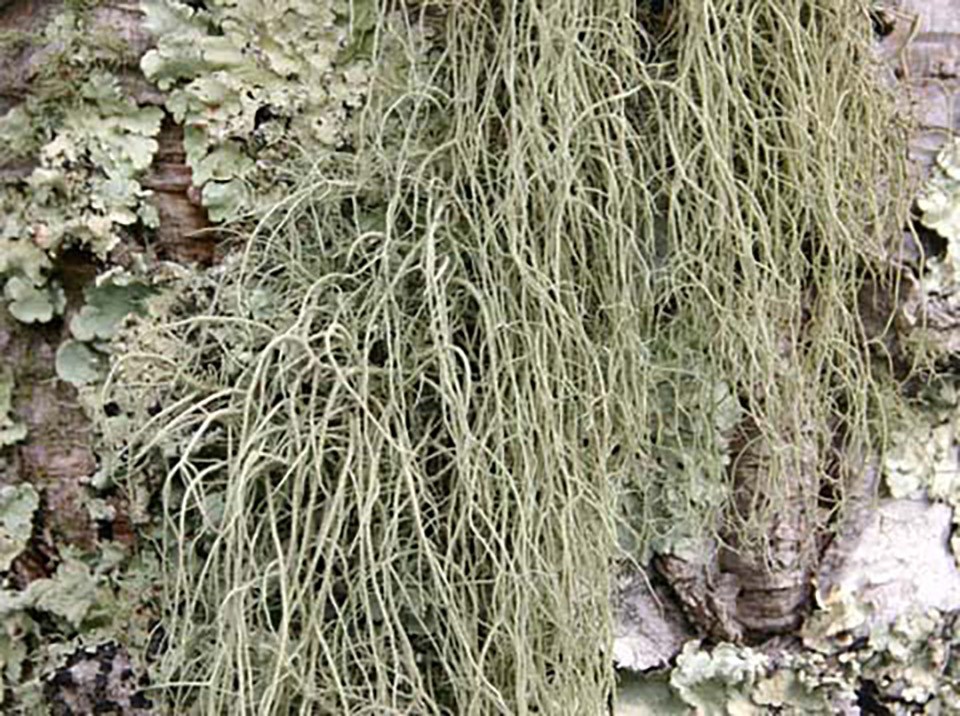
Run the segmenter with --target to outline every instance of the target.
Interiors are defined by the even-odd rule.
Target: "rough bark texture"
[[[53,676],[46,684],[45,692],[52,716],[83,716],[89,714],[106,714],[141,716],[151,713],[152,703],[140,688],[144,680],[137,677],[128,655],[114,644],[107,644],[91,650],[79,650],[68,658],[67,665]]]
[[[719,569],[735,577],[738,587],[735,603],[735,615],[746,635],[756,639],[790,632],[800,625],[809,605],[810,581],[816,563],[816,546],[815,521],[810,514],[811,498],[817,492],[816,459],[815,448],[803,434],[792,440],[798,449],[789,471],[783,493],[772,498],[765,494],[766,472],[770,470],[770,455],[762,447],[756,430],[748,423],[742,427],[734,448],[733,479],[738,511],[745,516],[756,506],[769,513],[770,530],[766,542],[758,547],[739,544],[736,531],[728,536],[727,545],[719,554]]]
[[[14,412],[28,427],[28,438],[19,445],[0,449],[0,485],[30,482],[42,495],[43,529],[34,549],[13,563],[13,578],[20,586],[49,573],[55,565],[58,542],[90,550],[96,542],[96,530],[82,504],[82,483],[96,470],[96,458],[91,448],[89,422],[77,403],[75,390],[57,379],[54,367],[55,351],[67,334],[66,321],[57,321],[43,326],[25,325],[12,318],[5,306],[0,306],[0,354],[12,370],[17,389],[13,397]],[[6,47],[0,54],[0,110],[6,111],[20,102],[43,59],[43,48],[35,45]],[[43,26],[59,3],[25,0],[0,5],[0,29],[27,32]],[[74,254],[62,257],[58,269],[69,302],[74,305],[83,288],[96,272],[91,260]],[[21,178],[32,170],[32,166],[15,163],[0,166],[0,178],[7,181]]]
[[[618,668],[640,671],[665,667],[688,640],[694,637],[694,632],[664,586],[652,583],[646,574],[635,573],[623,575],[618,586],[616,598],[617,627],[614,637],[614,660]]]
[[[882,56],[891,64],[898,83],[897,88],[908,102],[911,113],[918,121],[918,130],[911,139],[910,156],[921,171],[931,166],[945,139],[960,129],[960,112],[955,102],[960,90],[960,11],[953,0],[897,0],[885,4],[891,8],[883,13],[885,21],[880,30],[888,32],[881,42]]]

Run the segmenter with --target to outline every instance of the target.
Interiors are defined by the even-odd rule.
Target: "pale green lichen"
[[[20,196],[0,190],[0,206],[4,211],[0,216],[0,275],[18,275],[36,285],[43,283],[45,272],[53,266],[47,253],[34,243],[21,240],[20,233],[23,225],[10,217],[23,207],[13,201]]]
[[[855,713],[859,695],[868,689],[887,714],[955,714],[960,706],[960,659],[956,658],[960,640],[953,616],[935,611],[905,615],[889,626],[878,627],[851,640],[849,614],[858,610],[852,607],[834,615],[823,614],[815,629],[819,634],[812,642],[806,633],[803,644],[770,651],[767,657],[748,647],[721,644],[707,651],[697,642],[688,642],[673,669],[644,675],[629,675],[623,680],[615,713],[619,716],[635,716],[664,713],[702,714],[708,716],[759,716],[772,713],[797,714]]]
[[[84,343],[74,340],[66,340],[57,350],[55,364],[57,375],[63,380],[76,386],[80,386],[95,382],[103,377],[105,366],[104,357]]]
[[[0,119],[0,161],[18,159],[26,168],[22,174],[12,173],[0,187],[0,278],[6,278],[4,293],[12,316],[26,323],[47,322],[64,311],[62,290],[48,277],[57,259],[66,249],[77,248],[104,261],[132,227],[157,228],[160,216],[139,180],[154,160],[163,112],[159,107],[141,106],[129,97],[117,76],[106,68],[123,54],[122,43],[93,34],[87,13],[67,9],[53,17],[37,39],[44,62],[39,76],[30,84],[30,93]]]
[[[129,50],[124,35],[93,22],[92,2],[67,2],[41,27],[30,33],[18,33],[15,45],[22,49],[32,47],[35,52],[29,65],[30,81],[28,92],[21,102],[0,118],[0,162],[13,158],[32,159],[49,142],[76,101],[78,90],[94,73],[129,62]]]
[[[125,410],[107,415],[96,393],[129,316],[142,313],[165,269],[141,264],[122,274],[110,270],[84,289],[84,304],[67,307],[57,278],[63,253],[76,248],[110,267],[123,240],[157,227],[159,217],[141,180],[155,158],[163,108],[137,105],[112,69],[123,41],[91,36],[85,13],[68,8],[54,16],[39,36],[23,39],[40,45],[45,64],[23,101],[0,119],[0,161],[16,159],[18,168],[0,184],[0,283],[8,309],[17,320],[37,325],[67,314],[71,337],[56,353],[57,376],[77,387],[80,404],[97,418],[92,436],[102,464],[81,504],[94,524],[114,521],[120,511],[138,529],[149,530],[151,488],[141,478],[129,481],[113,435],[124,432]],[[362,96],[365,81],[363,41],[375,4],[339,3],[277,5],[230,2],[213,4],[202,44],[208,61],[239,72],[182,74],[167,106],[185,125],[185,144],[193,177],[214,222],[245,210],[250,183],[263,175],[258,162],[289,141],[315,142],[331,151],[348,137],[347,119]],[[57,571],[17,589],[21,581],[11,579],[0,586],[0,711],[44,713],[42,684],[78,647],[118,641],[142,667],[153,614],[144,605],[158,585],[157,563],[149,553],[132,556],[120,542],[99,540],[95,551],[78,552],[55,543]],[[13,561],[25,548],[32,524],[19,519],[27,508],[21,499],[10,506],[11,526],[0,516],[0,566]],[[13,378],[9,371],[0,375],[0,446],[25,438],[27,429],[12,415]],[[211,493],[204,497],[204,518],[215,524],[224,510],[224,496]],[[93,491],[123,483],[124,506]],[[251,297],[252,312],[263,317],[271,310],[262,292]],[[344,66],[336,69],[323,57],[343,52]],[[254,120],[259,126],[252,144],[242,128]],[[243,50],[242,65],[230,64],[233,45]],[[220,86],[227,92],[219,100],[215,93]],[[244,105],[235,115],[233,99]],[[182,9],[180,3],[154,3]]]
[[[659,437],[651,449],[649,461],[625,476],[619,491],[620,509],[625,518],[620,527],[619,541],[623,550],[646,563],[652,552],[680,555],[686,552],[700,553],[704,538],[714,533],[720,515],[730,496],[725,475],[730,463],[730,438],[743,413],[730,385],[719,379],[713,382],[684,378],[681,365],[676,367],[677,378],[667,367],[664,381],[656,392],[658,410],[651,411],[653,423],[649,430]],[[655,481],[650,479],[652,474],[659,476]],[[656,489],[651,489],[650,482],[656,483]]]
[[[122,325],[127,314],[135,311],[146,287],[145,282],[112,272],[85,289],[86,306],[69,310],[58,277],[65,252],[75,250],[109,266],[121,241],[158,225],[159,216],[140,180],[154,160],[163,109],[133,101],[118,69],[131,63],[124,34],[97,30],[91,4],[68,2],[37,33],[17,39],[35,54],[26,95],[0,119],[0,159],[6,171],[0,186],[0,281],[3,302],[13,318],[27,325],[12,334],[15,342],[39,325],[72,314],[71,331],[79,340],[68,341],[57,353],[57,372],[76,385],[99,379],[106,364],[107,341]],[[25,483],[0,489],[0,571],[11,570],[0,586],[0,708],[3,713],[49,713],[43,685],[77,648],[111,641],[130,646],[137,662],[145,651],[150,613],[145,607],[155,577],[134,578],[139,563],[120,542],[97,540],[95,548],[78,549],[49,540],[37,488]],[[0,448],[28,437],[26,426],[15,416],[13,370],[0,368]],[[78,507],[87,509],[92,524],[105,524],[117,517],[113,503],[83,490]],[[17,559],[34,548],[31,538],[38,534],[53,574],[38,573],[34,561]],[[29,394],[29,385],[16,393]]]
[[[34,580],[27,589],[9,598],[8,606],[13,606],[17,609],[33,608],[66,620],[74,627],[79,627],[91,608],[97,600],[97,581],[91,573],[89,567],[78,561],[68,560],[61,563],[53,577]]]
[[[799,634],[803,642],[777,652],[765,663],[750,648],[721,644],[708,651],[695,642],[687,645],[671,671],[626,679],[616,713],[625,716],[662,713],[733,714],[832,714],[853,708],[864,688],[891,714],[950,714],[960,711],[960,638],[955,615],[934,611],[903,614],[890,625],[873,625],[872,607],[848,589],[835,588],[819,600]],[[960,507],[960,399],[956,385],[948,379],[930,380],[916,401],[890,416],[890,440],[881,462],[884,491],[895,499],[930,499]]]
[[[617,691],[617,698],[614,709],[614,716],[690,716],[690,706],[681,699],[670,686],[668,673],[659,672],[651,675],[641,675],[626,673],[620,675]]]
[[[7,241],[34,245],[52,257],[71,245],[85,249],[104,259],[121,239],[121,229],[139,222],[148,227],[158,226],[157,210],[146,200],[149,194],[138,182],[138,178],[150,165],[158,146],[155,137],[159,132],[162,110],[155,107],[139,107],[125,96],[116,78],[100,71],[89,78],[66,108],[61,121],[37,156],[40,165],[23,181],[5,187],[3,202],[7,210],[2,235]],[[41,262],[31,251],[34,255],[27,265],[33,267]]]
[[[923,704],[942,696],[956,703],[956,681],[943,678],[951,644],[942,640],[942,618],[937,613],[912,615],[898,620],[893,625],[876,629],[870,633],[868,649],[870,654],[864,665],[869,670],[882,689],[909,703]]]
[[[40,152],[40,165],[27,179],[23,198],[27,200],[19,218],[22,224],[19,239],[31,241],[54,255],[67,246],[78,246],[89,250],[104,259],[121,239],[120,229],[140,222],[146,227],[157,227],[157,210],[146,200],[149,194],[138,182],[138,178],[151,164],[158,145],[155,138],[160,129],[162,110],[156,107],[141,107],[126,97],[116,78],[104,71],[92,75],[80,88],[79,95],[68,107],[60,124]]]
[[[826,653],[832,649],[837,639],[845,635],[857,633],[867,625],[870,614],[870,607],[857,599],[855,595],[845,588],[834,588],[822,597],[818,589],[815,594],[818,608],[808,619],[804,625],[802,633],[805,645],[810,649]]]
[[[952,139],[938,154],[934,168],[920,191],[916,201],[920,223],[945,238],[945,247],[922,257],[917,275],[900,306],[901,321],[906,330],[902,338],[904,346],[919,357],[928,359],[960,351],[960,338],[956,330],[960,313],[960,139]]]
[[[936,158],[936,168],[918,197],[917,204],[922,213],[921,220],[924,225],[938,233],[949,241],[951,245],[960,239],[960,139],[955,138],[942,149]],[[948,247],[948,256],[951,269],[955,269],[958,258],[957,247],[953,245],[953,252]]]
[[[884,475],[886,485],[892,497],[897,498],[915,497],[925,489],[931,497],[950,501],[958,485],[958,465],[956,453],[957,428],[956,419],[949,419],[935,424],[919,419],[896,431],[892,437],[892,443],[884,458]]]
[[[7,485],[0,488],[0,573],[9,570],[13,562],[22,552],[29,542],[33,528],[33,516],[39,506],[39,495],[30,484],[25,483],[18,485]]]
[[[834,712],[823,684],[819,683],[806,672],[801,670],[781,669],[758,681],[752,695],[752,700],[766,713],[830,714]]]
[[[55,281],[50,281],[45,285],[35,286],[29,279],[19,276],[12,276],[6,282],[4,288],[4,295],[8,302],[8,309],[13,317],[24,323],[46,323],[56,316],[62,314],[65,306],[65,299],[62,289]]]
[[[143,313],[145,300],[156,292],[147,283],[127,272],[115,270],[101,275],[93,285],[87,287],[84,292],[85,304],[70,318],[69,327],[73,337],[61,344],[55,356],[55,370],[61,379],[78,387],[95,383],[104,376],[112,349],[110,342],[118,333],[128,316]]]
[[[28,639],[38,632],[35,623],[25,612],[7,613],[0,622],[0,706],[10,704],[10,696],[19,691],[18,686],[22,683],[24,667],[28,653]],[[21,708],[26,706],[21,697],[20,702]]]
[[[924,400],[894,421],[888,448],[882,462],[884,485],[892,498],[924,497],[947,504],[952,508],[954,525],[960,524],[960,398],[955,384],[948,380],[935,380],[927,388]],[[951,549],[960,561],[960,533],[955,529],[950,539]]]
[[[115,336],[128,315],[142,312],[143,301],[153,293],[152,289],[142,282],[131,280],[129,276],[118,275],[109,277],[86,289],[84,307],[70,319],[70,331],[77,341],[109,340]]]
[[[758,680],[767,668],[767,660],[765,656],[748,648],[740,648],[727,644],[722,644],[709,652],[701,649],[697,642],[688,642],[677,659],[677,664],[671,673],[670,684],[683,701],[702,714],[750,713],[750,694]],[[722,709],[717,708],[720,704],[724,705]]]
[[[369,80],[362,48],[373,27],[376,11],[372,0],[348,2],[342,0],[308,3],[295,1],[221,0],[201,10],[175,0],[145,0],[142,4],[146,27],[156,38],[157,46],[142,57],[141,66],[145,76],[167,93],[166,108],[184,129],[184,146],[194,185],[202,188],[202,201],[213,221],[227,220],[243,212],[254,198],[247,190],[247,182],[257,182],[256,200],[261,203],[270,197],[260,172],[272,149],[298,146],[326,152],[351,141],[350,117],[362,105]]]
[[[725,643],[708,650],[695,641],[686,644],[673,669],[643,676],[630,674],[622,679],[614,712],[618,716],[659,716],[663,714],[696,714],[704,716],[760,716],[771,713],[833,713],[829,699],[822,686],[809,678],[806,672],[790,667],[775,666],[767,656],[750,648]]]
[[[126,647],[133,663],[145,670],[144,656],[150,636],[152,617],[148,605],[157,584],[158,569],[155,557],[148,553],[133,556],[114,543],[105,543],[97,554],[81,555],[74,550],[65,549],[62,560],[52,576],[32,581],[24,590],[0,587],[0,709],[5,713],[48,713],[42,693],[44,682],[79,648],[118,642]]]

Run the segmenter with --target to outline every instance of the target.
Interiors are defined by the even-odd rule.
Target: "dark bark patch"
[[[52,716],[79,716],[89,714],[110,714],[116,716],[145,716],[153,712],[153,704],[141,690],[146,681],[145,677],[139,677],[126,651],[114,644],[108,643],[94,648],[78,650],[68,658],[67,664],[47,679],[43,691]]]

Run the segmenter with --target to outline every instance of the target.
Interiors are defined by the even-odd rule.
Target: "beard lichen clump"
[[[288,174],[304,180],[267,211],[240,251],[226,263],[201,315],[139,321],[109,390],[138,415],[127,467],[136,472],[162,456],[166,606],[161,681],[176,709],[205,713],[393,713],[444,714],[603,713],[614,689],[609,589],[624,517],[640,541],[636,553],[707,535],[734,535],[744,564],[768,568],[785,520],[816,534],[824,519],[816,505],[836,443],[868,447],[876,437],[869,410],[877,379],[855,304],[864,279],[884,273],[885,237],[897,235],[903,206],[875,192],[901,180],[900,147],[887,102],[871,74],[867,9],[861,2],[674,2],[668,23],[637,2],[424,3],[379,14],[371,39],[370,92],[351,147],[292,156]],[[731,477],[738,423],[754,449],[750,479]]]

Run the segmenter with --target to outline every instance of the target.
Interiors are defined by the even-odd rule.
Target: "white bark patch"
[[[865,511],[847,533],[836,540],[823,559],[818,582],[821,594],[828,595],[835,590],[855,595],[859,603],[868,606],[867,622],[871,627],[892,622],[899,616],[934,609],[949,611],[960,609],[960,571],[950,547],[952,511],[949,506],[920,500],[888,499],[880,501],[875,510]]]
[[[669,597],[657,594],[642,574],[633,574],[623,580],[617,595],[613,653],[617,668],[639,671],[660,668],[667,665],[681,650],[684,643],[695,637],[679,610]]]

